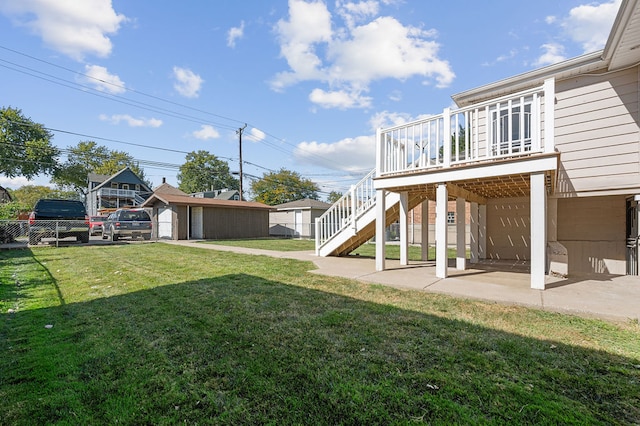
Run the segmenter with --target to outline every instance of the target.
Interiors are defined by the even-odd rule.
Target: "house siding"
[[[530,260],[531,231],[530,226],[530,201],[528,197],[518,198],[492,199],[487,202],[487,258],[495,260]]]
[[[626,196],[605,196],[603,197],[590,197],[558,200],[558,241],[567,248],[568,256],[569,275],[576,275],[593,273],[610,274],[626,274],[626,231],[625,227],[626,215]]]
[[[556,88],[555,146],[562,153],[556,194],[559,198],[577,196],[596,191],[602,191],[626,189],[632,192],[640,190],[640,142],[638,108],[638,80],[639,67],[600,76],[583,76],[569,80],[558,82]]]

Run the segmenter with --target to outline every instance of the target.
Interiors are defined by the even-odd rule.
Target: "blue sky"
[[[134,156],[155,186],[163,180],[177,186],[176,174],[188,151],[205,150],[228,162],[232,171],[238,171],[238,129],[247,124],[243,134],[244,187],[248,189],[251,177],[282,168],[293,170],[319,184],[322,199],[332,190],[344,192],[375,166],[375,129],[438,113],[452,105],[453,94],[603,48],[621,1],[561,0],[516,1],[508,0],[438,2],[418,0],[314,1],[231,0],[171,2],[164,0],[0,0],[0,106],[22,108],[23,114],[55,131],[53,144],[64,149],[87,139]],[[26,184],[48,184],[45,176],[32,180],[0,177],[0,185],[13,188]]]

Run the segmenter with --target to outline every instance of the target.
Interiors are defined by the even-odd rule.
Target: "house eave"
[[[497,98],[506,94],[521,91],[533,87],[540,86],[548,78],[565,79],[574,76],[606,69],[607,65],[603,58],[603,51],[601,50],[558,63],[524,73],[486,85],[453,95],[452,98],[458,107],[463,107],[490,99]]]

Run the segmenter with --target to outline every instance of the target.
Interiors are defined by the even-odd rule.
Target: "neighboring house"
[[[274,206],[269,218],[270,224],[270,228],[269,232],[271,236],[280,236],[300,238],[315,238],[315,224],[316,218],[320,217],[332,205],[321,201],[306,198],[301,200],[285,203]]]
[[[222,190],[218,190],[201,192],[190,194],[192,196],[198,198],[210,198],[226,200],[240,200],[239,190],[230,190],[224,189]]]
[[[8,190],[1,186],[0,187],[0,203],[7,203],[12,201],[12,197],[10,195]]]
[[[139,206],[151,195],[152,191],[143,180],[138,177],[129,167],[126,167],[112,176],[102,175],[91,173],[88,175],[87,210],[89,215],[101,215],[120,208],[135,207]]]
[[[454,95],[457,109],[445,108],[442,113],[417,121],[377,131],[377,168],[349,193],[358,201],[333,208],[320,220],[316,249],[319,255],[343,255],[372,237],[376,236],[376,270],[385,270],[385,225],[399,219],[401,264],[407,265],[407,220],[410,209],[420,205],[423,217],[428,217],[431,208],[436,211],[436,275],[442,279],[448,276],[447,247],[447,204],[455,199],[458,213],[469,208],[470,256],[467,260],[464,234],[466,214],[456,214],[456,269],[466,270],[468,260],[472,263],[486,260],[526,261],[530,266],[531,288],[544,290],[547,273],[561,276],[638,274],[638,201],[640,197],[640,118],[639,114],[640,54],[640,0],[623,0],[604,49]],[[353,213],[348,204],[359,206]],[[465,135],[457,134],[460,125]]]
[[[272,208],[262,203],[194,197],[177,193],[169,188],[169,184],[165,184],[153,193],[145,202],[142,207],[151,209],[157,237],[163,239],[181,240],[188,239],[218,239],[263,238],[269,236],[269,212]]]

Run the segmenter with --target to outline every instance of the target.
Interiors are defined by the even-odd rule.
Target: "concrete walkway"
[[[602,275],[565,279],[547,277],[546,291],[530,289],[530,279],[527,266],[523,264],[503,263],[486,263],[473,265],[470,269],[459,271],[453,267],[449,268],[449,278],[443,280],[435,276],[435,261],[412,262],[407,266],[400,266],[399,261],[387,260],[385,271],[375,272],[375,260],[370,258],[346,257],[317,257],[313,251],[293,252],[272,251],[201,243],[195,241],[162,241],[169,244],[184,245],[206,249],[311,261],[318,267],[310,273],[348,278],[406,289],[446,294],[460,297],[533,307],[542,309],[616,321],[640,320],[640,276],[616,276]]]

